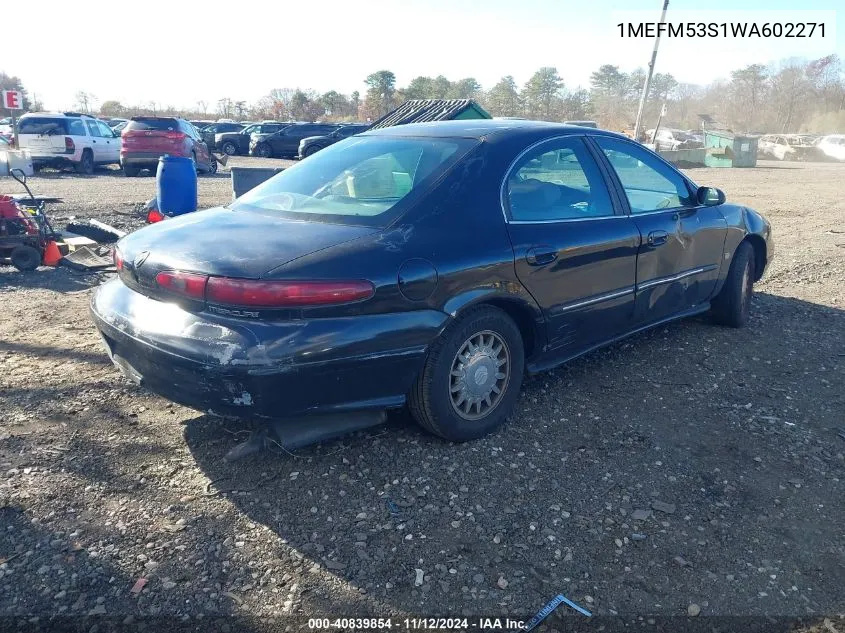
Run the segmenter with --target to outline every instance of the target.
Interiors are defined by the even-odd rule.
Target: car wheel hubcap
[[[510,375],[510,364],[509,351],[506,343],[496,332],[484,331],[475,334],[465,341],[459,349],[451,366],[449,391],[452,407],[459,416],[467,420],[478,420],[488,415],[499,403],[507,388]]]
[[[747,307],[750,295],[751,284],[750,279],[750,266],[746,264],[742,280],[741,296],[742,308],[744,311]]]

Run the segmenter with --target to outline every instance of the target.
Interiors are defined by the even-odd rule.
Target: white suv
[[[19,148],[29,150],[35,168],[50,166],[58,168],[71,165],[80,174],[93,174],[95,165],[120,164],[120,136],[114,133],[106,123],[88,115],[76,113],[30,113],[22,116],[18,122]]]

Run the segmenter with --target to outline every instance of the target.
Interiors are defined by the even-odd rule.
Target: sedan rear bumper
[[[116,279],[100,287],[92,298],[91,313],[113,360],[126,376],[166,398],[195,409],[240,417],[271,419],[401,407],[422,366],[429,342],[439,333],[449,316],[436,310],[330,319],[294,320],[272,322],[190,313],[173,304],[153,300],[132,290]]]

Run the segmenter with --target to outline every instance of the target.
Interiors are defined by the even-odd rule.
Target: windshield
[[[364,136],[343,140],[291,167],[245,194],[230,205],[233,210],[254,209],[278,212],[296,219],[377,226],[385,226],[399,211],[399,203],[411,193],[423,190],[460,159],[477,141],[459,138],[411,138]]]

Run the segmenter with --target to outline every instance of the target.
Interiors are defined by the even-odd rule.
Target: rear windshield
[[[140,118],[131,120],[126,127],[127,130],[137,131],[152,130],[179,130],[178,120],[170,118]]]
[[[59,118],[35,117],[31,118],[23,117],[18,123],[18,130],[19,134],[33,134],[62,135],[69,134],[68,129],[68,119],[63,117]]]
[[[234,210],[250,209],[276,212],[297,219],[375,226],[385,226],[400,211],[400,204],[407,196],[424,190],[478,143],[474,140],[459,138],[412,138],[365,136],[346,139],[285,170],[242,196],[229,206]]]

